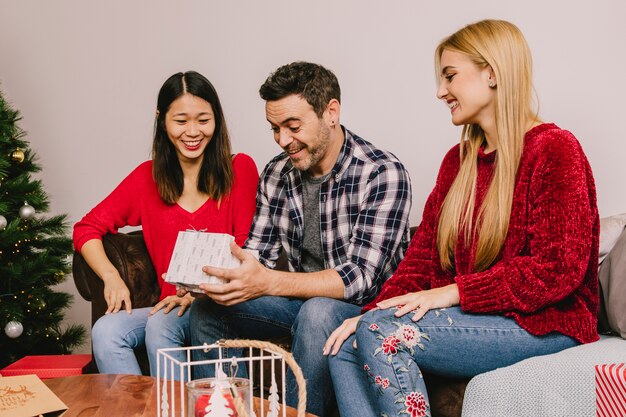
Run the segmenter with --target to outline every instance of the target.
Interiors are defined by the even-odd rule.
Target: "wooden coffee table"
[[[44,382],[69,408],[64,417],[110,417],[114,416],[127,417],[157,417],[157,404],[156,379],[151,377],[130,375],[98,374],[86,374],[75,376],[43,380]],[[287,406],[287,416],[296,417],[297,411]],[[176,390],[176,403],[180,405],[179,391]],[[169,417],[181,417],[177,414]],[[308,417],[316,417],[311,414],[307,414]]]

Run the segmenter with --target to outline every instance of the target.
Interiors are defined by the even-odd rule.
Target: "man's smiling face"
[[[336,161],[325,161],[329,157],[327,149],[331,140],[330,128],[325,121],[325,117],[319,118],[310,104],[300,96],[294,94],[275,101],[266,101],[266,115],[272,129],[275,141],[289,156],[295,168],[301,171],[310,171],[311,175],[316,176],[321,175],[325,172],[324,167]]]

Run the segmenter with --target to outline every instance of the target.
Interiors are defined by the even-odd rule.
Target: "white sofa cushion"
[[[469,382],[465,392],[462,417],[546,417],[595,416],[595,365],[626,362],[626,340],[616,337],[602,336],[599,341],[574,347],[554,354],[530,358],[513,365],[478,375]]]

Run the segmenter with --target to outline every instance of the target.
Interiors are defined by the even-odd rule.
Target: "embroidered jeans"
[[[430,310],[419,322],[412,322],[410,313],[398,318],[394,316],[397,308],[370,311],[363,316],[358,324],[356,334],[346,340],[338,354],[328,361],[341,417],[399,416],[404,414],[410,417],[431,416],[428,398],[421,371],[447,376],[469,377],[501,367],[507,366],[529,357],[554,353],[579,344],[575,340],[562,334],[554,333],[539,337],[532,335],[522,328],[512,319],[497,315],[477,315],[464,313],[458,306],[452,308]],[[357,349],[352,348],[356,337]]]

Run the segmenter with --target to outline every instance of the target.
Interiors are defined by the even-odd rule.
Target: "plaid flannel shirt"
[[[381,150],[342,127],[345,133],[345,140],[330,176],[320,187],[320,231],[326,269],[334,269],[339,273],[345,286],[344,299],[354,304],[362,305],[372,300],[379,292],[385,280],[390,277],[403,257],[409,241],[409,214],[411,203],[411,188],[409,175],[402,163],[392,154]],[[286,153],[281,153],[270,161],[262,172],[258,187],[256,212],[246,245],[247,249],[258,249],[261,263],[270,268],[274,268],[281,251],[286,250],[290,271],[300,271],[303,242],[303,208],[301,173],[294,168]]]

